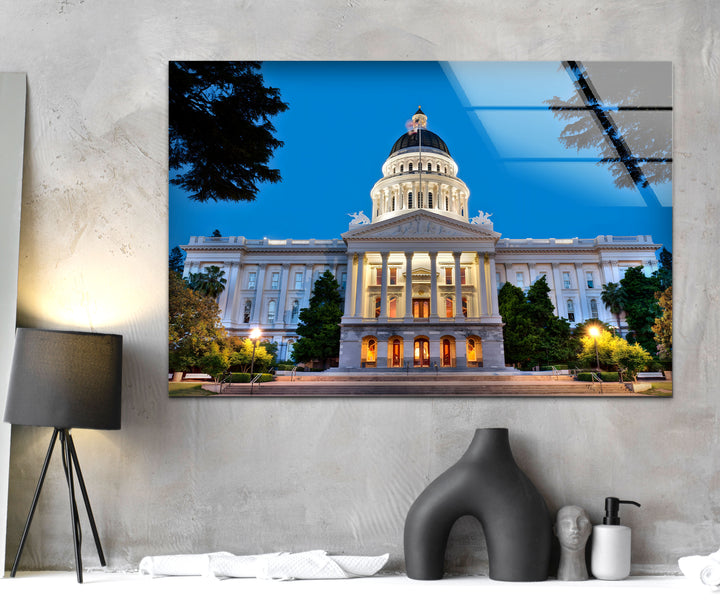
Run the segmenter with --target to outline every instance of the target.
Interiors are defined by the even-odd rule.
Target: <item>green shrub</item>
[[[554,367],[557,370],[566,370],[568,369],[568,365],[564,364],[554,364],[556,365],[552,365],[540,366],[540,370],[543,371],[552,371]]]
[[[596,373],[600,378],[603,382],[619,382],[619,374],[616,372],[602,372]],[[593,380],[592,373],[590,372],[583,372],[577,374],[577,380],[581,381],[590,382]]]
[[[248,373],[233,373],[230,378],[228,382],[233,383],[249,383],[251,380],[251,375]],[[273,375],[271,374],[263,373],[260,379],[260,382],[268,382],[273,380]],[[255,373],[255,377],[256,375],[259,373]]]
[[[297,367],[293,364],[279,364],[276,366],[276,370],[283,371],[291,371]]]

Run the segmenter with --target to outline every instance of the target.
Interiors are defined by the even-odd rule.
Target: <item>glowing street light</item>
[[[597,340],[600,335],[600,329],[594,326],[589,329],[589,334],[593,337],[594,341],[595,350],[597,367],[598,373],[600,370],[598,347]]]
[[[254,365],[256,350],[258,340],[261,336],[261,331],[259,328],[255,328],[250,332],[249,337],[253,342],[253,351],[252,355],[250,377],[252,381],[254,369]]]

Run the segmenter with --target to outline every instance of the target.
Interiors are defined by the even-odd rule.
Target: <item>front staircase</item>
[[[374,397],[380,396],[431,397],[462,396],[536,397],[569,396],[579,397],[590,396],[635,396],[623,383],[596,383],[575,381],[570,375],[528,374],[519,374],[511,372],[436,372],[412,371],[406,372],[343,372],[299,373],[292,375],[280,375],[272,382],[257,384],[251,390],[249,384],[233,384],[224,390],[223,395],[246,396],[299,396],[303,397],[346,396]]]

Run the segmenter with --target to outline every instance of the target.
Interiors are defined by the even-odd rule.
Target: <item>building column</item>
[[[499,316],[499,308],[497,294],[498,294],[495,258],[494,254],[488,254],[485,261],[486,269],[490,272],[488,281],[490,285],[488,288],[488,315],[493,316]]]
[[[430,316],[432,318],[438,318],[438,308],[437,304],[438,298],[437,269],[437,258],[438,252],[434,251],[429,252],[430,259],[431,281],[431,293]]]
[[[347,277],[345,294],[344,305],[344,317],[352,317],[353,311],[352,299],[353,297],[352,293],[355,289],[354,284],[355,265],[357,261],[357,254],[353,253],[348,253],[347,270]]]
[[[576,275],[578,281],[579,307],[579,317],[580,319],[575,322],[584,322],[586,314],[589,318],[590,313],[587,300],[585,283],[582,263],[575,263]]]
[[[561,316],[565,313],[566,309],[560,307],[562,296],[560,291],[562,290],[562,281],[561,276],[559,270],[559,263],[555,262],[551,264],[552,267],[553,285],[553,289],[555,296],[555,303],[556,315]]]
[[[405,252],[406,264],[405,300],[405,313],[404,317],[406,321],[412,320],[412,274],[413,252]]]
[[[530,282],[528,286],[530,286],[535,282],[537,273],[536,270],[536,264],[534,263],[528,263],[529,273]]]
[[[290,264],[288,263],[281,264],[280,285],[278,300],[278,314],[279,320],[275,321],[281,325],[284,325],[286,321],[285,317],[287,303],[286,294],[287,294],[288,282],[290,270]]]
[[[267,266],[264,264],[258,264],[258,273],[256,281],[256,289],[253,303],[251,323],[258,325],[261,321],[261,309],[263,293],[265,272]]]
[[[388,297],[387,293],[388,285],[388,264],[389,252],[381,252],[381,271],[381,296],[380,319],[387,319],[387,307]]]
[[[453,252],[455,277],[455,300],[454,315],[455,319],[464,319],[462,311],[462,296],[461,273],[461,266],[460,262],[461,258],[461,252]]]
[[[226,295],[224,308],[223,311],[223,316],[226,321],[232,322],[236,321],[236,313],[238,300],[237,289],[238,276],[240,271],[240,263],[236,261],[231,261],[229,264],[229,272],[227,285],[225,291]]]
[[[476,255],[476,259],[478,266],[478,278],[477,282],[479,309],[479,314],[481,317],[491,314],[489,306],[490,306],[488,292],[488,282],[486,276],[485,262],[486,264],[487,253],[481,254],[479,251]]]
[[[357,275],[356,282],[356,305],[354,314],[356,318],[360,318],[364,317],[363,314],[364,281],[364,274],[365,252],[358,253]]]
[[[304,284],[303,299],[301,304],[301,308],[308,307],[309,305],[309,301],[312,291],[312,279],[314,264],[307,263],[309,264],[305,264],[305,271],[303,280]]]

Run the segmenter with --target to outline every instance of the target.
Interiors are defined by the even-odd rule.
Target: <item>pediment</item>
[[[378,222],[363,225],[343,234],[342,238],[346,241],[379,240],[413,240],[418,241],[425,240],[429,241],[446,240],[498,240],[501,235],[487,226],[462,222],[425,210],[416,211]]]

